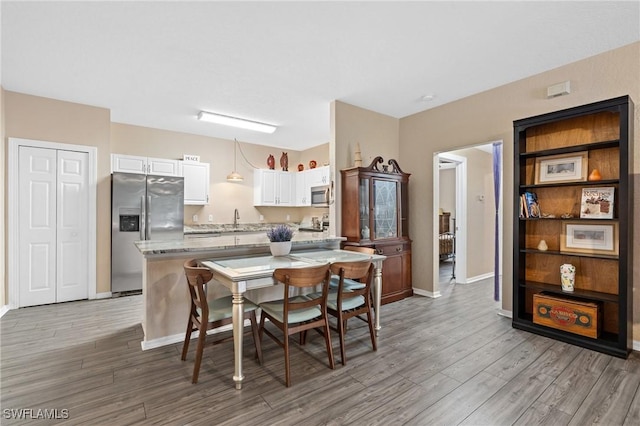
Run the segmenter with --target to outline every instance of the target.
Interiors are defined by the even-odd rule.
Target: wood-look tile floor
[[[1,319],[1,399],[0,424],[155,425],[402,425],[538,425],[640,425],[640,355],[634,352],[626,361],[511,328],[510,320],[496,314],[499,305],[492,301],[492,280],[468,285],[449,285],[441,298],[433,299],[417,296],[382,307],[382,323],[377,352],[371,351],[365,324],[357,320],[349,323],[346,366],[340,365],[338,338],[332,334],[337,369],[329,370],[321,335],[312,332],[305,347],[292,344],[292,388],[284,387],[283,350],[269,339],[264,339],[264,366],[254,361],[251,338],[245,339],[245,380],[243,390],[236,391],[233,384],[232,342],[206,348],[198,385],[192,385],[193,350],[185,363],[180,360],[180,343],[143,352],[140,347],[143,332],[140,324],[141,296],[69,303],[12,310]],[[58,410],[59,416],[69,418],[54,420],[10,418],[21,409],[31,409],[33,418],[42,410]]]

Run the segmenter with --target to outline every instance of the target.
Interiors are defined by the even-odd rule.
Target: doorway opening
[[[495,277],[495,216],[499,215],[498,237],[501,242],[502,228],[502,203],[496,211],[493,160],[494,143],[501,146],[502,141],[488,143],[467,147],[452,151],[437,153],[434,157],[434,180],[433,195],[434,217],[433,226],[434,232],[433,281],[434,285],[433,298],[448,294],[458,284],[470,284]],[[500,173],[498,200],[502,200],[502,173]],[[500,260],[499,275],[501,270],[502,249],[498,246],[498,255]],[[502,171],[502,160],[499,160],[498,168]]]

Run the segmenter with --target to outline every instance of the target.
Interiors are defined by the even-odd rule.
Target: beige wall
[[[397,159],[404,172],[408,171],[399,159],[399,123],[398,119],[350,105],[336,100],[332,105],[331,114],[331,125],[333,137],[331,144],[331,154],[336,157],[331,161],[335,166],[335,176],[336,194],[340,195],[340,169],[352,167],[354,163],[354,154],[357,142],[360,146],[363,166],[368,166],[375,157],[382,156],[386,164],[389,159]],[[340,234],[341,211],[338,197],[338,202],[334,211],[336,216],[337,234]]]
[[[456,193],[456,174],[455,169],[451,168],[452,169],[442,169],[439,173],[439,207],[442,211],[451,213],[451,218],[456,217],[456,201],[455,197]],[[451,222],[450,227],[454,225]]]
[[[110,291],[110,167],[109,158],[110,112],[106,109],[6,91],[4,95],[5,107],[4,111],[5,125],[4,144],[7,145],[7,138],[22,138],[98,147],[97,176],[97,262],[97,293]],[[6,172],[2,175],[6,180]]]
[[[413,250],[413,286],[430,292],[433,288],[432,277],[433,200],[431,194],[433,183],[433,171],[432,158],[435,153],[497,140],[504,139],[504,227],[503,250],[505,257],[503,269],[503,309],[512,310],[512,264],[508,261],[512,248],[513,182],[509,177],[513,175],[513,131],[512,124],[514,120],[628,94],[636,103],[635,115],[634,160],[635,188],[634,241],[640,241],[640,188],[638,175],[640,171],[640,99],[640,42],[614,50],[435,108],[400,120],[400,163],[405,170],[412,173],[410,189]],[[634,280],[635,284],[634,311],[640,313],[640,247],[636,242],[634,257]],[[546,86],[571,79],[571,95],[546,99]],[[634,329],[634,340],[640,340],[640,315],[636,315]]]

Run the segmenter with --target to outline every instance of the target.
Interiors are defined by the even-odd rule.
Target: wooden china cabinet
[[[408,232],[409,228],[408,183],[410,174],[402,171],[396,161],[392,159],[383,165],[384,159],[378,155],[368,167],[357,167],[341,170],[342,180],[342,235],[348,239],[342,245],[373,247],[377,253],[388,257],[383,264],[383,278],[382,303],[389,303],[413,295],[411,268],[411,242]]]

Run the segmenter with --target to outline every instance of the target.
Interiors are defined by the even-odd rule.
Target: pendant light
[[[237,155],[237,143],[238,145],[237,139],[234,139],[234,167],[232,173],[227,176],[227,181],[232,182],[241,182],[243,181],[243,177],[236,171],[237,169],[237,161],[236,163]]]

